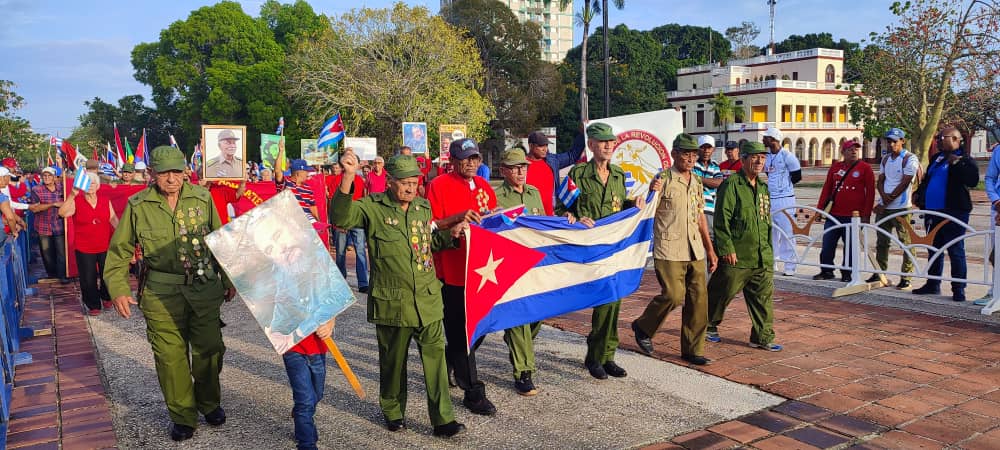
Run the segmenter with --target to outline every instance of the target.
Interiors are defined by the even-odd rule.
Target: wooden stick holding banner
[[[358,379],[349,366],[346,360],[343,356],[338,347],[330,337],[326,337],[324,342],[330,351],[337,364],[360,399],[365,399],[365,393]]]

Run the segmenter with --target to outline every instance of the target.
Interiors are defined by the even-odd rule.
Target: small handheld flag
[[[276,130],[275,134],[280,135],[282,135],[285,124],[284,118],[282,115],[279,119],[278,124],[277,130]]]
[[[168,134],[169,138],[170,146],[176,148],[178,148],[178,146],[177,142],[175,138],[172,134]]]
[[[118,178],[114,168],[111,164],[107,163],[101,163],[99,166],[100,174],[108,177],[114,179]]]
[[[339,141],[343,139],[345,135],[345,130],[339,113],[328,120],[324,124],[320,131],[319,137],[317,143],[317,148],[322,148],[336,145]]]
[[[564,206],[568,208],[573,204],[580,194],[577,187],[571,178],[567,176],[560,185],[557,192],[558,199]]]
[[[76,172],[73,184],[73,187],[81,191],[87,191],[91,185],[92,181],[88,172],[81,166]]]

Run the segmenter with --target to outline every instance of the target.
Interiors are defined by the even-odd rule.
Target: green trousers
[[[614,360],[614,355],[619,343],[618,331],[617,327],[621,301],[617,300],[594,308],[592,315],[592,329],[587,338],[588,347],[585,362],[588,366],[601,365]]]
[[[404,419],[407,400],[407,362],[408,350],[411,339],[416,341],[423,368],[430,421],[435,426],[446,424],[455,420],[448,388],[448,382],[445,359],[445,343],[443,326],[440,320],[422,327],[400,327],[376,325],[376,334],[379,352],[380,380],[380,391],[379,404],[387,421]]]
[[[709,281],[707,289],[708,295],[708,312],[709,322],[707,332],[717,332],[718,326],[722,321],[726,309],[737,293],[743,292],[752,325],[750,337],[750,342],[762,345],[770,344],[774,339],[773,322],[773,264],[765,263],[764,267],[752,269],[734,267],[720,262],[718,268]]]
[[[507,345],[509,350],[508,354],[513,370],[513,375],[515,380],[519,379],[523,372],[536,372],[534,356],[533,341],[537,336],[541,326],[541,322],[536,322],[511,328],[504,331],[504,340]]]
[[[198,422],[198,413],[206,414],[213,411],[220,405],[221,391],[219,377],[222,367],[225,349],[220,328],[220,307],[223,301],[224,291],[220,282],[198,283],[192,286],[162,284],[149,281],[145,288],[140,306],[146,321],[148,339],[153,351],[157,376],[171,419],[174,423],[195,427]]]
[[[637,326],[648,336],[654,336],[670,312],[682,304],[681,354],[687,356],[703,356],[703,347],[708,321],[708,312],[706,282],[706,264],[705,260],[683,262],[654,259],[655,272],[662,292],[652,299],[636,322]]]
[[[910,222],[911,214],[906,214],[882,223],[879,227],[887,233],[892,233],[894,229],[900,241],[908,246],[911,242],[908,230],[898,221],[901,219]],[[888,266],[888,261],[890,241],[889,236],[881,233],[878,233],[876,241],[876,261],[882,270],[886,270]],[[914,272],[914,266],[913,262],[905,252],[901,272],[910,273]],[[884,211],[876,214],[876,222],[881,220],[889,215],[902,211],[902,209],[893,209]],[[902,280],[907,280],[910,278],[903,275]]]

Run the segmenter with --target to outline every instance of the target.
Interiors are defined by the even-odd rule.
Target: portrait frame
[[[247,169],[246,150],[246,141],[247,137],[246,126],[238,125],[202,125],[203,158],[202,171],[202,178],[208,180],[241,180],[245,178]],[[220,146],[220,140],[231,140],[223,133],[227,133],[235,138],[235,147],[234,157],[236,164],[223,166],[217,166],[221,161],[223,151]],[[234,171],[238,165],[238,174]]]
[[[428,150],[427,122],[402,122],[402,128],[403,146],[407,146],[411,148],[413,154],[425,154]],[[417,134],[419,131],[419,137]]]

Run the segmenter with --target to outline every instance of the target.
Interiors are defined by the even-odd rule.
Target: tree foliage
[[[760,29],[754,22],[748,21],[744,21],[739,25],[730,27],[725,30],[725,36],[732,43],[734,57],[742,59],[756,56],[761,49],[753,43],[760,34]]]
[[[46,148],[43,137],[32,130],[29,121],[16,115],[15,112],[26,105],[24,98],[16,93],[14,83],[8,80],[0,80],[0,157],[16,157],[23,169],[31,170],[44,163],[43,156]]]
[[[538,128],[541,118],[547,118],[559,110],[564,95],[561,77],[554,65],[541,59],[541,29],[535,22],[520,22],[509,7],[496,0],[460,0],[452,3],[439,13],[448,22],[465,31],[465,36],[474,40],[484,67],[484,82],[479,93],[495,106],[496,115],[490,126],[494,130],[506,130],[516,135],[523,135]]]
[[[726,96],[723,92],[718,92],[708,103],[713,112],[715,126],[719,127],[722,131],[724,141],[729,141],[729,136],[728,131],[729,125],[737,121],[742,122],[745,118],[746,112],[744,108],[736,105],[734,100],[730,97]]]
[[[288,59],[287,94],[302,111],[305,123],[318,128],[324,119],[341,112],[348,135],[378,137],[380,154],[388,154],[402,142],[401,125],[404,121],[428,122],[433,154],[434,132],[441,123],[466,123],[471,137],[482,138],[493,115],[492,104],[479,93],[483,83],[484,70],[475,42],[437,16],[433,16],[424,7],[409,7],[400,2],[389,9],[356,9],[333,20],[332,27],[313,38],[300,43]]]
[[[118,100],[117,105],[106,102],[97,97],[84,103],[88,111],[80,116],[80,125],[69,138],[75,145],[90,147],[98,147],[110,142],[114,143],[114,125],[117,124],[121,138],[130,140],[132,147],[141,137],[144,129],[146,130],[149,147],[168,144],[170,134],[181,134],[181,128],[169,118],[164,116],[158,109],[146,105],[143,95],[128,95]],[[192,148],[196,141],[189,141]]]
[[[905,3],[895,2],[890,8],[900,21],[887,27],[884,33],[873,35],[872,44],[864,49],[860,66],[864,92],[851,95],[852,121],[868,125],[897,126],[904,129],[911,138],[911,150],[922,156],[928,152],[933,137],[942,122],[962,124],[969,121],[962,119],[975,115],[972,109],[981,106],[972,100],[974,89],[993,89],[989,95],[995,95],[997,68],[995,64],[1000,55],[1000,4],[997,0],[968,0],[964,1],[932,0],[913,0]]]
[[[329,27],[329,19],[324,15],[317,15],[310,4],[303,0],[297,0],[292,4],[282,4],[275,0],[267,0],[261,7],[259,20],[273,33],[275,42],[287,51],[297,42],[303,39],[311,37]]]

